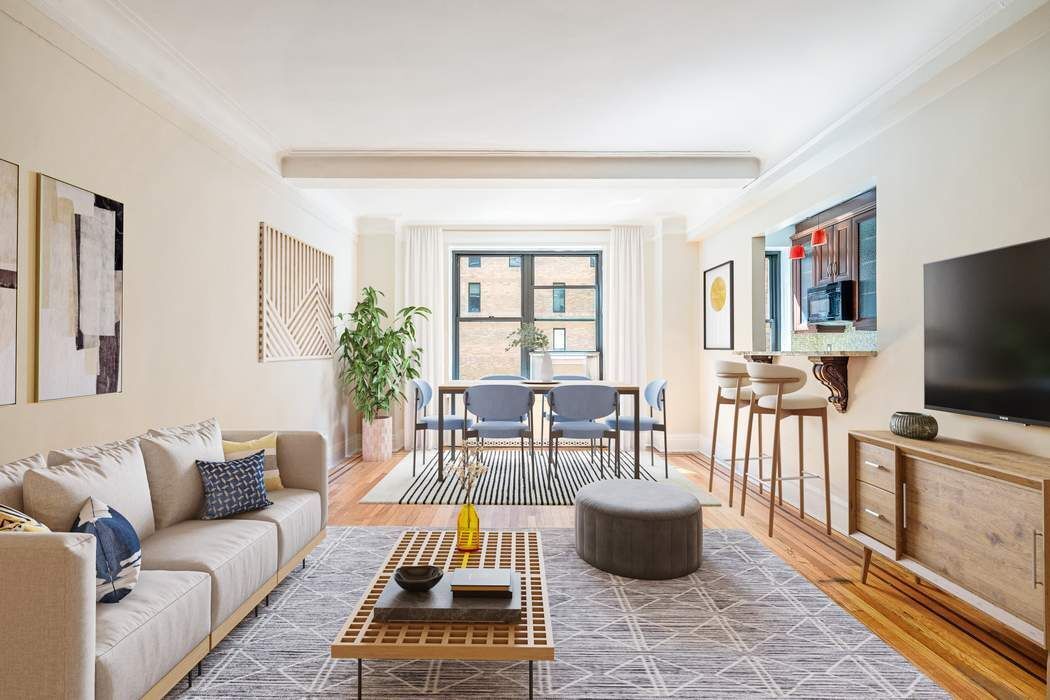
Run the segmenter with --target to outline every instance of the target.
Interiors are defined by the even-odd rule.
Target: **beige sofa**
[[[74,532],[0,534],[0,632],[4,639],[3,662],[0,666],[0,696],[24,698],[120,698],[161,697],[173,687],[290,573],[324,537],[327,518],[327,447],[323,434],[305,431],[278,432],[277,461],[284,489],[268,493],[274,506],[222,520],[183,520],[142,537],[142,570],[134,591],[117,604],[95,604],[95,537]],[[19,509],[23,507],[19,467],[0,473],[0,502]],[[223,431],[222,439],[240,441],[258,438],[271,431]],[[184,497],[180,493],[150,494],[153,502]]]

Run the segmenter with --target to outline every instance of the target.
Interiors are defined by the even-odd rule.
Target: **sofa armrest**
[[[328,501],[328,459],[327,440],[324,434],[316,431],[280,431],[237,430],[223,432],[223,439],[230,441],[246,441],[253,440],[273,432],[277,432],[277,460],[282,482],[286,487],[313,490],[321,493],[322,527],[327,523]]]
[[[96,611],[95,590],[95,536],[81,533],[8,533],[0,535],[0,627],[4,637],[3,661],[0,666],[0,696],[22,698],[94,698],[94,688]]]

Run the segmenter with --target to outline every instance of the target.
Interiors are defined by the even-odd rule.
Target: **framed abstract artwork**
[[[0,159],[0,405],[7,405],[16,403],[17,339],[18,247],[18,207],[19,169],[17,165]]]
[[[284,360],[323,359],[332,358],[334,351],[333,293],[333,256],[264,223],[260,223],[259,252],[259,360],[263,362]]]
[[[733,262],[729,261],[704,271],[704,348],[715,350],[730,350],[734,348],[734,330],[733,307],[734,299],[733,276]]]
[[[46,400],[121,392],[123,304],[123,204],[42,174],[39,178],[39,277],[38,310],[38,400]]]

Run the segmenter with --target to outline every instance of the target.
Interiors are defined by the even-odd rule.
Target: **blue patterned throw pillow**
[[[85,502],[71,531],[95,535],[96,539],[96,601],[102,603],[117,603],[130,593],[136,584],[141,566],[140,557],[140,540],[131,523],[122,515],[94,497],[90,497]]]
[[[222,462],[197,461],[197,466],[202,478],[205,501],[202,519],[216,519],[240,513],[257,510],[273,505],[267,497],[264,478],[265,451],[261,450],[256,453],[243,458]]]

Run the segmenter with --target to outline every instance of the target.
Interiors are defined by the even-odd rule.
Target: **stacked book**
[[[461,568],[452,571],[449,575],[449,583],[453,596],[484,597],[493,597],[510,598],[518,584],[517,577],[513,571],[508,569]]]

